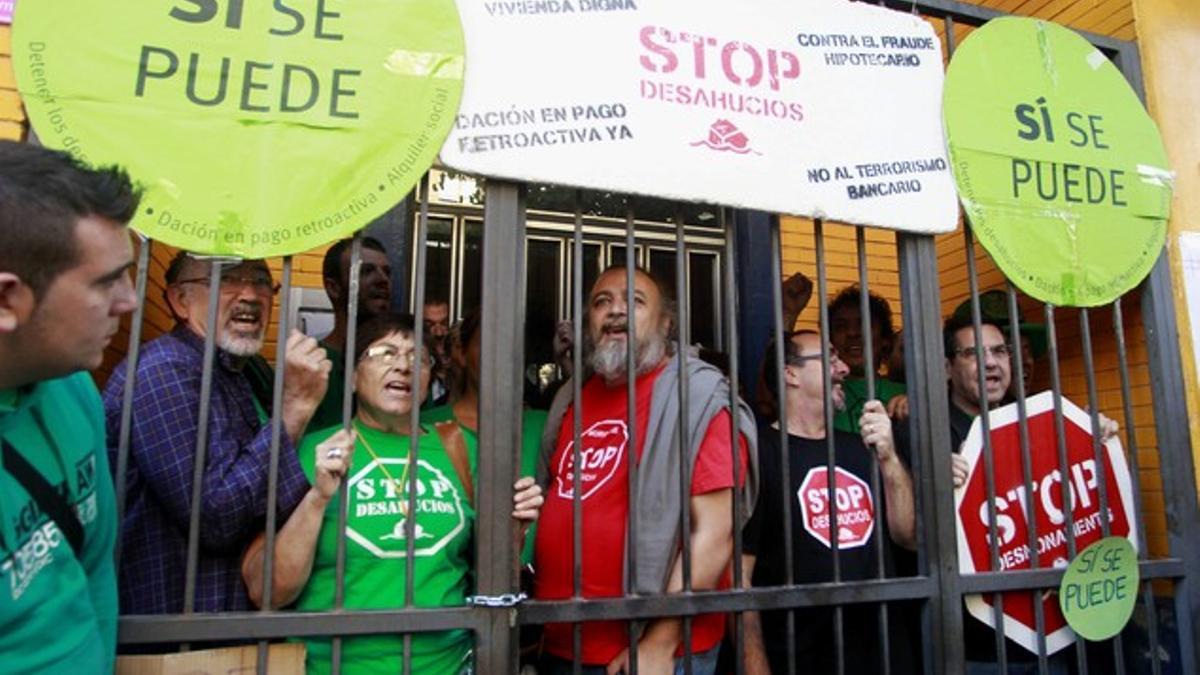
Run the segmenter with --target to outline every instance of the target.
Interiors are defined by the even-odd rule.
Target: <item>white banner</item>
[[[943,73],[941,46],[932,26],[918,17],[861,3],[777,0],[458,0],[467,43],[467,78],[457,122],[441,153],[442,162],[455,169],[487,176],[697,201],[919,232],[946,232],[955,229],[958,211],[953,182],[946,159],[941,112]]]

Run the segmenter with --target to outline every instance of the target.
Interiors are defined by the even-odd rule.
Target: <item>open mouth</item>
[[[412,391],[411,383],[398,380],[394,380],[385,383],[384,388],[385,391],[406,396],[411,395]]]
[[[609,324],[604,326],[602,333],[604,337],[619,337],[623,338],[627,333],[627,325],[622,323],[623,324]]]
[[[261,309],[247,307],[243,308],[235,309],[232,313],[229,320],[231,327],[243,331],[249,331],[257,329],[261,325],[262,315]]]

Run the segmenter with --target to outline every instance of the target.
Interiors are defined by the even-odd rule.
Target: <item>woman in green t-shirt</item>
[[[410,435],[411,415],[427,394],[430,370],[427,351],[415,345],[411,317],[391,314],[374,318],[359,328],[354,384],[358,407],[350,432],[337,427],[307,434],[299,448],[301,463],[314,486],[277,534],[271,604],[279,608],[293,603],[301,611],[326,611],[334,605],[338,512],[336,495],[344,477],[349,476],[344,601],[345,609],[395,609],[405,604],[405,568],[409,535],[414,541],[413,605],[420,608],[462,605],[470,592],[474,511],[473,503],[475,458],[453,423],[434,430],[422,425],[415,444]],[[412,634],[411,673],[454,675],[471,671],[471,638],[467,630]],[[399,635],[374,635],[343,639],[342,666],[347,673],[396,673],[402,670],[403,637]],[[543,497],[531,477],[515,483],[513,518],[527,525],[535,519]],[[264,553],[261,539],[246,552],[242,573],[255,603],[261,605]],[[331,670],[330,638],[307,638],[307,673],[325,673]],[[416,471],[415,522],[408,522],[410,471]],[[413,375],[418,357],[421,363],[419,383]]]

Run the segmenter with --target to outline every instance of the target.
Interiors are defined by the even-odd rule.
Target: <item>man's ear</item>
[[[337,280],[330,277],[323,277],[323,283],[324,289],[336,312],[339,305],[344,305],[345,303],[343,296],[342,284]]]
[[[170,310],[177,321],[186,321],[190,315],[190,308],[185,300],[186,290],[182,284],[175,284],[167,287],[164,293],[166,299]]]
[[[784,382],[789,387],[797,387],[800,383],[800,378],[798,373],[795,368],[785,364],[783,369],[784,375]]]
[[[32,289],[23,282],[18,275],[9,272],[0,272],[0,333],[14,333],[32,315],[36,302]]]

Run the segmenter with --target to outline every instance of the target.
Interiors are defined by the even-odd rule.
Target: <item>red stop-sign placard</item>
[[[839,549],[847,549],[864,545],[869,541],[875,523],[875,507],[869,484],[857,476],[840,467],[835,467],[835,502],[837,510]],[[828,473],[827,467],[821,466],[810,469],[797,492],[804,528],[815,538],[830,548],[830,518],[832,510],[829,504]]]
[[[1031,569],[1034,547],[1039,557],[1039,568],[1065,567],[1069,561],[1067,526],[1073,528],[1077,552],[1104,536],[1100,502],[1100,477],[1107,484],[1108,524],[1112,535],[1127,537],[1136,546],[1136,528],[1130,476],[1119,441],[1114,437],[1102,446],[1101,465],[1096,463],[1089,415],[1066,399],[1062,399],[1068,468],[1065,482],[1058,459],[1052,392],[1044,392],[1026,400],[1030,444],[1032,492],[1027,496],[1023,474],[1017,407],[1015,403],[992,411],[989,417],[994,464],[996,528],[1000,571]],[[955,492],[960,570],[965,574],[992,570],[982,428],[977,418],[961,452],[971,467],[965,485]],[[1038,651],[1033,593],[1005,593],[1003,603],[1005,635],[1032,652]],[[1044,610],[1047,652],[1052,653],[1073,643],[1075,636],[1062,616],[1054,592],[1037,593]],[[971,615],[993,627],[992,596],[968,596],[965,603]],[[1064,505],[1063,482],[1071,485],[1072,508],[1069,518]],[[1037,539],[1031,549],[1029,535],[1031,514],[1036,522]]]

